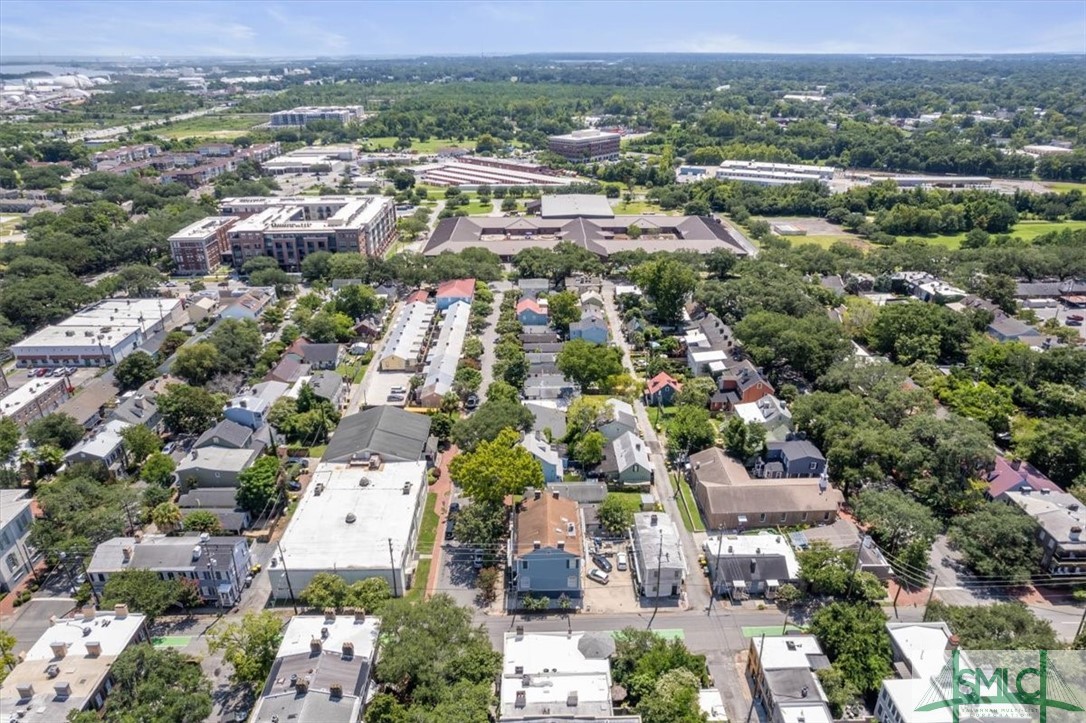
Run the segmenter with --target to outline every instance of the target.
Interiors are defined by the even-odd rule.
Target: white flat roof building
[[[917,709],[940,689],[947,700],[951,697],[951,692],[945,684],[935,684],[947,678],[943,673],[952,650],[957,645],[957,639],[944,622],[923,623],[887,623],[895,668],[902,677],[884,680],[875,709],[875,718],[882,723],[950,723],[955,719],[949,707],[923,711]],[[1021,706],[1001,703],[999,712],[993,714],[993,719],[1028,722],[1031,718]],[[967,654],[962,650],[959,660],[959,669],[974,667]]]
[[[96,366],[108,366],[116,363],[134,351],[150,336],[184,323],[185,313],[180,299],[157,298],[153,299],[112,299],[99,302],[76,313],[61,322],[46,327],[10,347],[19,367]]]
[[[414,368],[417,364],[437,307],[428,301],[413,301],[405,305],[397,315],[382,352],[379,364],[380,370],[409,370]]]
[[[662,597],[675,596],[679,594],[686,571],[680,535],[674,521],[664,512],[642,512],[634,514],[633,539],[634,550],[633,561],[635,575],[641,586],[641,594],[647,597]]]
[[[407,568],[412,564],[427,493],[425,461],[383,463],[378,459],[379,468],[371,469],[369,463],[318,465],[280,543],[283,564],[269,570],[275,599],[289,599],[291,587],[296,595],[320,572],[331,572],[342,576],[348,583],[373,577],[385,577],[397,596],[404,594]]]
[[[34,378],[0,398],[0,416],[7,417],[23,424],[51,413],[64,401],[69,398],[69,378],[65,377],[48,377]]]
[[[112,685],[111,667],[118,657],[131,645],[148,640],[145,615],[128,613],[127,606],[119,605],[113,612],[97,612],[91,606],[69,618],[58,619],[46,630],[9,674],[0,688],[0,718],[35,723],[50,723],[67,720],[71,711],[97,710],[101,708]]]
[[[565,718],[606,719],[613,714],[611,695],[612,682],[609,656],[614,650],[614,643],[607,633],[563,632],[518,633],[505,633],[499,712],[499,721],[542,720],[552,713]]]
[[[778,637],[761,636],[751,641],[747,668],[754,682],[755,696],[760,699],[768,713],[770,723],[832,723],[833,718],[826,702],[826,697],[816,675],[818,669],[829,667],[829,661],[813,635],[787,635]]]
[[[425,406],[439,406],[445,394],[452,390],[455,374],[462,355],[462,350],[467,334],[471,311],[471,304],[461,301],[456,301],[444,313],[444,319],[437,339],[430,345],[424,370],[425,380],[419,391],[419,400]]]

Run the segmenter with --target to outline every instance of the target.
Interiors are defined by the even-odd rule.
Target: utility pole
[[[653,613],[648,623],[647,629],[650,629],[658,611],[659,606],[662,560],[662,529],[659,529],[659,535],[658,558],[658,563],[656,579],[656,590],[655,603]]]
[[[758,675],[752,675],[755,685],[755,690],[752,696],[752,700],[745,723],[749,723],[754,710],[754,706],[760,692],[764,679],[764,673],[762,661],[762,654],[764,647],[765,634],[763,632],[760,638],[758,657]],[[759,680],[759,675],[761,676],[762,680]]]
[[[925,618],[926,616],[926,609],[930,604],[932,600],[938,579],[938,574],[936,573],[933,578],[931,585],[931,590],[929,591],[929,595],[925,603]]]
[[[866,544],[870,538],[868,535],[864,535],[861,539],[859,548],[857,549],[856,558],[849,582],[846,594],[846,598],[850,598],[857,573],[859,569],[861,561],[861,555]]]
[[[285,557],[282,552],[281,546],[277,541],[277,550],[279,554],[279,558],[283,569],[284,578],[290,595],[291,601],[295,614],[298,615],[298,608],[295,596],[289,578],[289,572],[285,563]]]
[[[711,615],[712,607],[716,592],[717,580],[719,576],[720,560],[722,553],[722,545],[724,534],[724,528],[722,524],[718,531],[719,536],[718,545],[718,553],[713,568],[710,569],[710,600],[707,609],[707,617]],[[707,559],[707,567],[709,561]]]
[[[84,556],[80,555],[77,559],[78,559],[86,581],[90,588],[96,607],[100,607],[101,601],[98,594],[90,580],[89,572],[87,566],[86,561]]]
[[[396,575],[396,570],[392,538],[388,538],[388,542],[390,558],[390,570],[392,578],[393,593],[393,597],[399,597]]]

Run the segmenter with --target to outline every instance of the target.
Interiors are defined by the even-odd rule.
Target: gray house
[[[428,459],[431,420],[429,416],[410,412],[391,406],[378,406],[343,418],[326,449],[322,462],[348,464],[354,461],[367,460],[376,455],[386,462],[408,462]]]
[[[647,445],[641,438],[627,431],[604,447],[604,457],[598,469],[601,475],[609,479],[617,481],[625,485],[644,485],[652,482],[654,475]]]
[[[524,397],[529,400],[556,399],[571,399],[576,392],[576,384],[567,380],[560,374],[545,374],[531,375],[524,382],[523,391]]]
[[[756,477],[769,479],[778,478],[818,477],[826,470],[826,461],[821,452],[809,440],[791,439],[783,442],[767,442],[765,455],[756,462],[754,471]]]
[[[599,423],[597,427],[606,440],[612,441],[627,433],[638,434],[638,427],[636,415],[633,406],[622,400],[611,398],[606,401],[606,420]]]
[[[572,608],[580,608],[584,599],[581,580],[582,556],[582,541],[577,502],[561,497],[558,492],[546,493],[537,491],[522,503],[514,518],[514,530],[510,538],[509,563],[514,573],[514,590],[516,598],[510,602],[512,607],[520,608],[524,597],[547,598],[551,607],[558,608],[565,602]]]
[[[564,477],[563,462],[556,448],[546,440],[542,433],[536,432],[529,432],[523,438],[521,444],[541,465],[545,483],[561,482]]]
[[[569,340],[582,339],[591,342],[601,344],[606,344],[608,340],[608,331],[607,324],[602,314],[590,308],[579,321],[569,324]]]
[[[249,467],[260,454],[257,450],[245,448],[241,449],[231,449],[216,447],[207,447],[194,450],[179,463],[174,474],[182,492],[195,488],[222,488],[238,486],[240,473]]]
[[[270,436],[270,429],[267,425],[255,430],[227,419],[223,419],[210,429],[201,434],[193,446],[194,450],[210,447],[217,447],[227,449],[251,449],[261,451],[271,443]]]
[[[155,432],[160,432],[162,428],[162,419],[154,397],[137,392],[133,392],[122,399],[116,408],[110,412],[108,419],[122,422],[128,425],[142,425]]]

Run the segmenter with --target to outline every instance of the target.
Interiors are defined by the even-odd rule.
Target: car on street
[[[446,524],[445,535],[445,540],[450,541],[455,538],[455,523],[456,519],[455,516],[450,516],[447,520]]]
[[[461,506],[460,502],[455,501],[449,504],[449,510],[450,516],[457,514],[461,510]]]
[[[613,569],[612,563],[600,554],[592,554],[591,557],[592,562],[596,564],[596,566],[609,574]]]
[[[387,398],[387,402],[403,402],[405,397],[401,394],[390,394]]]
[[[609,577],[607,573],[593,567],[587,574],[588,578],[602,585],[607,585],[609,581]]]
[[[288,490],[293,491],[300,491],[302,484],[297,480],[290,480],[287,484]]]
[[[476,552],[473,557],[473,561],[472,564],[473,568],[477,570],[482,569],[484,563],[483,552]]]
[[[479,405],[479,399],[477,395],[471,393],[465,402],[465,409],[470,411],[476,409]]]
[[[624,571],[628,569],[628,559],[626,553],[619,553],[617,556],[617,570]]]
[[[40,368],[35,371],[35,376],[37,377],[41,377],[45,376],[48,372],[48,370],[44,368]]]

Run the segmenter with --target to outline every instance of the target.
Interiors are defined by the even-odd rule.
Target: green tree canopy
[[[138,424],[127,427],[123,430],[121,435],[131,464],[140,464],[151,454],[162,448],[162,440],[157,434],[142,424]]]
[[[1015,583],[1026,583],[1039,566],[1042,551],[1036,540],[1037,523],[1031,518],[1012,506],[997,502],[990,502],[974,512],[954,519],[949,530],[949,540],[962,553],[964,562],[978,575]]]
[[[211,427],[222,418],[222,408],[226,398],[222,395],[214,394],[201,388],[177,384],[167,386],[158,396],[157,402],[167,428],[177,433],[197,435]]]
[[[70,415],[54,412],[31,422],[26,429],[26,435],[31,444],[38,447],[45,446],[51,446],[64,450],[68,450],[81,440],[86,430]]]
[[[263,456],[239,474],[239,484],[237,492],[237,504],[254,515],[260,515],[279,494],[279,482],[280,462],[278,458],[273,456]]]
[[[236,684],[263,685],[275,661],[283,633],[283,623],[273,611],[247,612],[240,621],[228,623],[224,621],[207,632],[208,648],[212,654],[223,653],[223,659],[232,666],[231,680]]]
[[[835,602],[818,610],[812,617],[809,629],[818,639],[824,651],[844,675],[863,693],[871,693],[878,690],[884,680],[892,675],[889,636],[885,627],[886,617],[879,607],[866,603],[853,603]]]
[[[966,649],[985,650],[1018,650],[1059,649],[1061,645],[1051,624],[1035,616],[1028,607],[1018,601],[1008,602],[997,602],[981,606],[953,606],[938,600],[932,600],[925,610],[925,621],[944,621],[959,638],[961,646]]]
[[[576,383],[584,389],[597,385],[602,385],[611,377],[623,374],[622,352],[618,347],[601,345],[582,339],[575,339],[564,344],[556,359],[556,365],[566,378]]]
[[[158,375],[156,362],[152,356],[142,351],[136,351],[122,359],[113,369],[114,376],[122,390],[130,390],[138,388]]]
[[[597,515],[601,526],[607,531],[616,535],[623,535],[634,523],[634,510],[624,503],[622,498],[613,494],[608,494],[598,508]]]
[[[472,452],[463,453],[455,457],[449,467],[450,476],[464,491],[465,495],[475,501],[500,502],[508,495],[521,494],[527,486],[541,488],[544,482],[542,469],[538,461],[520,445],[521,436],[516,430],[507,428],[501,431],[493,440],[480,442]]]
[[[126,603],[132,611],[142,613],[153,619],[160,616],[168,610],[178,604],[182,593],[179,580],[161,580],[157,572],[147,569],[134,568],[118,571],[110,575],[103,589],[102,596],[102,604],[106,609],[120,603]]]
[[[108,723],[129,723],[133,721],[170,721],[176,723],[200,723],[212,714],[211,684],[195,661],[171,649],[157,649],[147,642],[128,647],[113,663],[110,669],[113,685],[103,711],[80,713],[68,719],[77,723],[92,723],[99,720]]]
[[[487,400],[469,417],[456,421],[451,432],[452,439],[462,451],[473,451],[480,443],[495,439],[504,429],[514,429],[521,432],[528,431],[534,421],[534,415],[517,401],[497,398]]]

